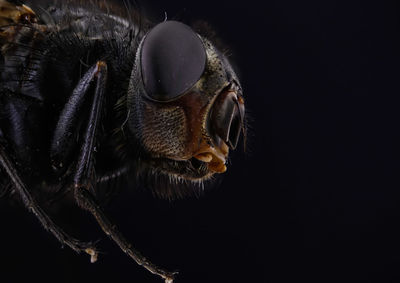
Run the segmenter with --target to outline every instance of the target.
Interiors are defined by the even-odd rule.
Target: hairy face
[[[159,24],[148,33],[142,41],[137,52],[135,68],[132,73],[128,97],[129,125],[130,129],[143,148],[147,155],[142,161],[155,171],[177,178],[195,181],[205,180],[217,173],[222,173],[227,170],[226,163],[230,149],[235,149],[241,132],[243,128],[244,110],[244,102],[239,81],[227,59],[213,44],[193,31],[187,26],[177,22],[172,21]]]

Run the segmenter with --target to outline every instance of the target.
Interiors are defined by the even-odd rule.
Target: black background
[[[210,22],[229,47],[239,69],[245,93],[251,128],[247,153],[236,153],[220,186],[199,199],[191,199],[170,203],[155,199],[146,192],[128,192],[118,199],[107,209],[139,250],[159,265],[181,271],[176,282],[377,282],[400,282],[400,237],[399,174],[400,170],[399,99],[400,8],[396,1],[319,1],[269,0],[262,5],[244,1],[239,2],[207,0],[189,2],[174,0],[161,3],[146,1],[146,5],[155,21],[163,21],[165,11],[170,19],[194,20],[201,19]],[[103,235],[86,212],[63,213],[84,230],[93,231],[90,236],[101,239],[99,246],[103,252],[97,264],[90,264],[87,255],[77,255],[67,248],[60,249],[60,244],[40,226],[34,217],[22,209],[13,209],[2,201],[0,243],[0,282],[162,282],[157,278],[136,265]]]

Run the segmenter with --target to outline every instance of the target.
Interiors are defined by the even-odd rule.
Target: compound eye
[[[188,26],[179,22],[173,21],[166,21],[155,26],[146,36],[142,45],[141,54],[141,65],[142,77],[147,95],[152,99],[163,102],[172,100],[182,95],[192,87],[200,78],[205,68],[206,62],[206,54],[204,46],[198,35]]]

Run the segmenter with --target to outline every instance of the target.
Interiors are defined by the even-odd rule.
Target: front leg
[[[50,231],[61,243],[67,245],[78,253],[85,252],[89,254],[93,257],[97,253],[92,243],[88,243],[82,242],[70,236],[54,223],[50,217],[46,213],[32,196],[29,190],[23,181],[17,168],[17,167],[7,153],[5,146],[0,141],[0,166],[4,171],[6,175],[11,181],[11,185],[20,196],[25,207],[36,216],[46,230]]]
[[[93,107],[97,106],[100,110],[104,92],[107,70],[107,65],[103,62],[98,62],[87,71],[76,86],[61,113],[54,132],[52,140],[50,153],[53,167],[56,172],[60,170],[63,166],[63,163],[70,158],[71,153],[71,149],[73,149],[75,141],[80,129],[76,126],[82,123],[82,116],[86,115],[85,109],[83,107],[90,97],[91,90],[93,82],[97,81],[95,92],[95,95],[92,99],[92,106],[91,115],[97,115],[97,117],[90,117],[89,120],[98,123],[100,113],[93,112]],[[96,128],[96,125],[89,124],[87,128]],[[93,140],[93,138],[87,137],[85,138],[88,139]]]
[[[156,266],[143,256],[135,249],[132,246],[128,241],[119,231],[117,227],[104,212],[93,196],[89,191],[87,187],[76,185],[75,190],[75,197],[80,205],[85,209],[89,211],[95,218],[104,232],[113,239],[116,244],[130,257],[138,264],[142,266],[152,273],[159,276],[165,280],[165,283],[173,283],[175,275],[178,273],[176,272],[170,272]]]
[[[169,272],[159,268],[150,262],[137,251],[132,246],[118,230],[111,220],[105,214],[93,195],[90,192],[91,186],[96,186],[96,181],[94,178],[93,154],[99,125],[101,119],[102,105],[104,98],[107,73],[107,65],[103,62],[99,62],[89,72],[97,81],[93,101],[85,131],[84,137],[80,146],[80,153],[76,165],[76,169],[73,177],[74,185],[75,198],[78,204],[83,208],[89,211],[95,218],[104,232],[108,235],[118,244],[121,249],[139,264],[151,272],[163,278],[168,283],[172,283],[175,273]],[[67,143],[71,140],[63,137],[73,128],[73,121],[63,119],[59,122],[59,126],[56,132],[56,136],[61,143]],[[84,94],[77,94],[72,98],[71,109],[63,111],[73,119],[80,108],[82,102],[74,98],[79,98],[83,101]],[[91,81],[87,81],[88,86]],[[89,86],[83,88],[87,90]]]

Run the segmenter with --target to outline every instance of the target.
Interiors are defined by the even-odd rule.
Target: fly
[[[87,5],[79,1],[57,2],[40,5],[41,1],[22,4],[17,1],[0,1],[0,195],[12,190],[20,197],[23,203],[57,239],[77,252],[90,254],[92,263],[97,260],[98,252],[94,244],[75,239],[54,223],[35,196],[41,193],[52,191],[56,195],[71,194],[78,205],[92,214],[104,232],[116,242],[120,248],[140,265],[169,282],[173,282],[175,274],[158,267],[139,254],[104,213],[100,200],[100,186],[124,178],[146,181],[145,185],[158,196],[171,199],[195,193],[199,185],[226,171],[229,152],[236,148],[241,134],[245,134],[245,110],[242,89],[238,78],[222,50],[207,36],[179,21],[149,22],[133,10],[120,8],[104,1],[91,1]]]

